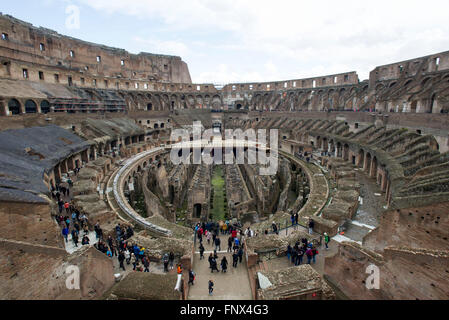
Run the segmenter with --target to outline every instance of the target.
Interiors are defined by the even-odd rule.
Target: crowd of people
[[[303,259],[305,255],[307,259],[307,264],[316,263],[316,257],[319,253],[317,248],[314,244],[310,242],[306,238],[302,238],[301,242],[297,241],[293,247],[289,244],[287,248],[287,257],[290,262],[296,266],[303,264]]]
[[[254,236],[254,232],[248,227],[243,234],[239,223],[232,224],[228,221],[224,222],[218,223],[200,223],[195,226],[195,236],[199,241],[200,260],[204,259],[205,248],[203,242],[204,237],[210,247],[211,244],[214,248],[214,252],[209,255],[208,260],[211,273],[215,271],[219,272],[226,273],[228,268],[229,262],[226,256],[223,256],[220,262],[218,260],[218,252],[220,252],[222,248],[221,240],[218,234],[225,235],[229,235],[227,243],[228,246],[227,253],[232,253],[232,267],[237,268],[239,263],[242,263],[244,250],[244,237],[249,237]],[[217,267],[219,262],[221,270]]]

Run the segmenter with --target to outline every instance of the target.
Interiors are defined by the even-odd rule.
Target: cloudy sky
[[[77,0],[15,0],[1,3],[0,10],[5,14],[9,14],[38,26],[43,26],[80,39],[125,49],[133,53],[148,52],[181,56],[188,64],[193,82],[223,84],[233,82],[266,81],[296,79],[352,71],[357,71],[361,80],[367,79],[370,71],[377,66],[449,50],[449,2],[445,0],[380,0],[372,1],[350,0],[323,0],[319,1],[287,0]],[[73,20],[74,6],[79,12],[79,26]]]

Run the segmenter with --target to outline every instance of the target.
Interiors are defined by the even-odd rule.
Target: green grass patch
[[[213,201],[212,205],[211,214],[213,221],[225,220],[225,212],[224,208],[226,207],[225,198],[225,181],[223,177],[223,166],[215,166],[213,171],[212,180],[212,187],[214,191]]]

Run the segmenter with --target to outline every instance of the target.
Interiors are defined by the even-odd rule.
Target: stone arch
[[[202,210],[202,204],[196,203],[195,205],[194,203],[193,210],[193,217],[198,219],[201,218]]]
[[[363,149],[360,149],[358,155],[358,159],[356,165],[359,167],[363,167],[365,159],[365,153]]]
[[[215,109],[220,109],[222,105],[221,99],[219,95],[214,95],[212,99],[212,107]]]
[[[431,150],[438,151],[440,150],[440,147],[438,143],[434,137],[432,136],[429,142],[429,143]]]
[[[424,86],[428,81],[432,79],[432,77],[427,77],[421,81],[421,85]]]
[[[337,150],[336,157],[341,158],[343,155],[343,150],[341,142],[337,142]]]
[[[37,107],[37,105],[35,101],[30,99],[25,102],[25,113],[36,113],[38,112]]]
[[[329,147],[329,145],[327,137],[325,137],[321,140],[323,140],[322,144],[322,148],[324,151],[328,151]]]
[[[371,167],[371,163],[372,157],[370,153],[367,153],[365,157],[364,170],[365,172],[369,174],[370,172]]]
[[[45,114],[50,112],[50,103],[46,100],[42,100],[40,104],[41,113],[44,113]]]
[[[21,111],[22,107],[20,103],[17,99],[10,99],[8,103],[8,109],[10,113],[10,114],[15,115],[21,114]]]
[[[372,160],[372,163],[371,168],[369,172],[370,177],[374,178],[378,178],[376,177],[377,175],[378,165],[378,161],[376,156],[374,156]]]
[[[347,144],[346,143],[343,147],[343,158],[345,161],[349,161],[349,145]]]

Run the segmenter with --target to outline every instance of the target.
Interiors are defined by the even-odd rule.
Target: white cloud
[[[208,0],[145,0],[133,1],[111,0],[79,0],[77,1],[105,13],[119,13],[132,18],[146,19],[159,22],[165,31],[149,39],[138,39],[143,47],[187,57],[194,82],[219,82],[225,79],[240,81],[266,81],[315,76],[337,72],[357,71],[362,81],[367,78],[369,73],[375,66],[413,58],[449,49],[449,3],[445,0],[429,0],[424,3],[420,0],[398,1],[384,0],[370,1],[348,0],[344,1],[326,0],[317,1],[283,0],[276,1],[268,0],[228,0],[224,1]],[[206,63],[203,59],[210,49],[221,50],[220,60]],[[187,37],[193,33],[202,33],[204,37],[191,42],[184,41],[183,36]],[[235,59],[236,54],[242,57],[254,56],[251,66]],[[175,33],[183,40],[175,41],[160,38],[168,33]],[[202,50],[194,51],[199,45]]]

